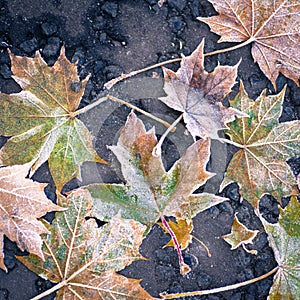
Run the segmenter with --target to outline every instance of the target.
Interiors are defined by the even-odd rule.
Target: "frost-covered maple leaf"
[[[3,245],[4,234],[11,240],[15,242],[22,251],[26,250],[31,253],[35,254],[42,259],[45,259],[41,249],[42,245],[42,240],[40,235],[48,232],[47,228],[38,219],[47,213],[54,210],[61,210],[64,209],[52,203],[46,196],[44,192],[44,188],[46,184],[35,182],[26,178],[30,165],[16,165],[10,167],[0,168],[0,268],[7,270],[4,264]]]
[[[238,182],[241,187],[240,191],[242,196],[257,208],[258,201],[265,193],[269,193],[279,201],[284,196],[293,194],[296,188],[296,180],[286,161],[292,157],[300,155],[300,120],[279,123],[279,117],[281,116],[285,90],[276,95],[271,95],[267,96],[265,91],[254,101],[249,98],[241,82],[240,91],[234,100],[230,102],[232,106],[249,115],[249,117],[242,117],[228,124],[229,128],[226,132],[230,137],[233,144],[241,149],[233,156],[228,166],[221,187],[222,188],[234,181]]]
[[[57,291],[56,299],[109,300],[149,300],[154,299],[139,284],[139,280],[127,278],[116,273],[134,261],[143,258],[138,250],[143,238],[145,226],[133,220],[125,220],[117,216],[113,217],[109,223],[99,228],[94,219],[88,219],[92,206],[92,200],[87,190],[76,190],[65,199],[61,197],[59,203],[68,210],[56,213],[55,218],[51,224],[45,224],[51,234],[43,235],[43,251],[44,261],[33,255],[17,258],[31,270],[40,276],[57,284],[52,288],[52,292]]]
[[[80,82],[76,67],[65,56],[63,47],[60,55],[53,67],[49,67],[37,51],[34,58],[16,56],[10,53],[13,77],[23,90],[19,93],[13,94],[0,93],[0,135],[11,137],[0,151],[0,165],[24,164],[32,160],[31,174],[48,159],[51,173],[58,190],[61,190],[65,183],[76,177],[80,178],[80,166],[85,161],[104,162],[93,149],[91,134],[83,123],[75,117],[78,106],[83,95],[88,78]]]
[[[198,19],[208,24],[213,32],[221,35],[219,42],[244,42],[240,45],[248,44],[253,42],[252,53],[255,62],[257,62],[261,69],[270,80],[275,88],[276,82],[279,72],[290,78],[299,84],[300,70],[300,58],[299,54],[300,50],[300,5],[299,0],[265,0],[261,1],[253,0],[209,0],[220,15],[207,18],[202,17]]]
[[[222,102],[229,93],[236,80],[238,64],[234,66],[222,66],[218,65],[212,73],[205,72],[203,63],[204,59],[203,52],[204,42],[203,40],[195,51],[189,56],[182,58],[181,65],[176,73],[169,69],[163,67],[164,75],[164,90],[168,96],[159,99],[173,109],[183,112],[183,117],[186,124],[187,128],[193,137],[199,136],[203,138],[209,137],[214,139],[218,139],[218,131],[227,128],[226,124],[234,119],[235,116],[245,116],[235,109],[223,106]]]

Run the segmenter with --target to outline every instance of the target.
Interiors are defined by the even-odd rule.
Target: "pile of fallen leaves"
[[[238,66],[217,66],[211,74],[204,70],[203,41],[190,56],[182,58],[181,65],[177,72],[163,68],[165,97],[159,99],[173,109],[181,112],[187,129],[195,141],[168,171],[165,170],[154,129],[147,131],[142,121],[131,111],[115,146],[109,147],[120,163],[125,182],[121,184],[94,184],[77,189],[67,195],[62,193],[63,186],[74,178],[80,178],[80,168],[83,162],[107,163],[93,150],[92,135],[78,116],[87,110],[78,110],[88,78],[80,82],[76,67],[67,60],[63,48],[55,66],[49,67],[37,52],[34,58],[21,57],[10,54],[13,76],[23,90],[18,94],[0,94],[0,135],[10,137],[0,151],[0,237],[0,266],[4,271],[3,235],[16,242],[19,248],[30,252],[29,256],[18,257],[31,271],[57,284],[52,288],[33,299],[39,299],[57,290],[57,299],[153,299],[139,284],[139,280],[127,278],[117,273],[132,262],[143,258],[139,253],[139,247],[152,226],[159,221],[172,240],[166,246],[172,246],[177,250],[180,269],[183,276],[190,271],[180,252],[190,244],[193,219],[198,213],[228,199],[208,193],[194,193],[214,175],[206,170],[210,157],[211,138],[234,145],[239,148],[228,165],[221,188],[233,182],[239,183],[242,197],[251,203],[264,226],[279,266],[268,273],[276,274],[268,299],[297,299],[300,294],[300,206],[298,200],[300,184],[286,162],[291,157],[300,156],[300,121],[279,122],[285,90],[269,96],[265,90],[255,101],[249,98],[241,81],[239,91],[228,108],[222,103],[236,82]],[[220,15],[213,17],[200,19],[208,24],[213,31],[221,35],[220,41],[243,42],[227,50],[229,51],[253,42],[252,56],[274,86],[279,72],[298,83],[300,72],[299,50],[300,6],[298,0],[264,1],[210,1]],[[264,220],[259,211],[259,201],[264,194],[272,195],[281,204],[281,198],[290,196],[289,204],[280,211],[279,223],[270,224]],[[29,179],[46,160],[57,190],[57,206],[48,200],[44,192],[45,185]],[[223,237],[234,249],[252,242],[257,233],[248,229],[235,217],[231,233]],[[51,211],[57,211],[51,225],[40,217]],[[201,290],[196,292],[161,296],[168,299],[190,295],[201,295]],[[98,228],[95,218],[108,223]],[[219,138],[219,131],[224,131],[228,138]],[[176,222],[167,221],[166,217],[176,217]]]

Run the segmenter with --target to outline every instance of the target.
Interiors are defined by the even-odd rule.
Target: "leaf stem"
[[[29,299],[32,300],[38,300],[43,298],[48,295],[49,295],[54,292],[67,285],[68,283],[68,281],[66,280],[64,280],[62,281],[51,288],[52,289],[47,290],[44,292],[38,295],[33,298]]]
[[[201,244],[204,249],[206,250],[208,258],[209,257],[211,257],[211,254],[208,248],[205,244],[204,242],[203,242],[198,238],[193,235],[191,235],[193,239],[194,239]]]
[[[218,138],[218,142],[219,141],[223,143],[224,142],[228,144],[230,144],[242,149],[246,147],[245,146],[235,142],[231,140],[222,138]]]
[[[163,225],[166,230],[170,235],[173,242],[177,251],[178,258],[179,262],[180,269],[180,273],[183,275],[187,274],[191,270],[190,268],[184,261],[181,249],[176,236],[172,229],[169,225],[164,216],[161,216],[161,220]]]
[[[161,148],[163,143],[165,139],[169,133],[170,131],[174,131],[176,129],[176,125],[179,123],[183,116],[183,114],[181,114],[171,125],[164,133],[161,137],[159,141],[155,147],[153,148],[152,155],[156,157],[160,157],[161,155],[162,150]]]
[[[100,98],[99,99],[83,108],[76,111],[70,116],[75,117],[77,117],[76,116],[86,112],[92,109],[103,102],[107,100],[111,100],[131,108],[139,112],[156,121],[162,124],[166,127],[169,128],[171,125],[167,122],[157,117],[152,114],[145,111],[132,104],[111,95],[108,95]],[[173,132],[176,130],[173,128],[170,130]]]
[[[172,125],[167,122],[155,116],[154,115],[143,110],[134,105],[123,100],[111,95],[108,95],[107,98],[114,101],[127,106],[139,112],[156,121],[162,124],[166,127],[168,128]],[[173,127],[172,129],[172,132],[175,131]]]
[[[200,295],[206,295],[215,293],[222,292],[238,288],[259,281],[268,277],[278,271],[278,266],[273,269],[267,273],[255,278],[239,283],[222,287],[206,290],[190,292],[186,292],[173,294],[161,293],[160,296],[164,299],[173,299],[181,297],[195,296]]]
[[[154,64],[149,66],[138,70],[133,71],[129,73],[120,75],[120,76],[113,79],[109,81],[104,84],[105,88],[109,90],[110,89],[117,83],[131,77],[150,70],[159,67],[176,62],[180,62],[183,58],[181,57]],[[231,51],[238,49],[255,41],[255,37],[252,37],[247,40],[237,45],[227,48],[221,49],[211,52],[206,53],[205,52],[204,57],[218,54]]]

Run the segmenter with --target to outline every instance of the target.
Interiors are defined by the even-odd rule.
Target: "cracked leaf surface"
[[[269,294],[268,300],[286,300],[284,299],[296,300],[300,294],[300,229],[299,231],[300,225],[299,217],[300,205],[297,200],[296,196],[293,195],[288,205],[285,209],[280,209],[280,214],[279,223],[273,224],[268,223],[261,217],[263,223],[268,236],[269,244],[273,249],[276,260],[279,266],[279,268],[273,280],[273,284]]]
[[[203,52],[204,42],[203,40],[195,51],[190,56],[182,58],[180,67],[176,73],[169,69],[163,67],[164,75],[164,90],[168,96],[159,99],[173,109],[183,112],[183,117],[186,124],[187,128],[193,137],[199,136],[203,138],[209,137],[217,139],[219,130],[227,128],[226,123],[232,121],[235,116],[243,116],[238,110],[231,108],[227,108],[221,104],[223,100],[230,91],[235,82],[238,65],[232,66],[222,66],[218,65],[212,73],[205,72],[203,63],[204,59]]]
[[[77,72],[77,67],[69,62],[62,47],[61,54],[53,67],[49,67],[37,51],[34,58],[16,56],[10,53],[13,77],[23,90],[19,93],[13,94],[0,93],[0,135],[11,137],[0,151],[0,165],[7,165],[22,164],[32,161],[31,174],[48,159],[51,174],[58,189],[61,190],[65,183],[76,177],[80,178],[80,166],[85,161],[104,162],[93,149],[91,134],[82,122],[73,116],[83,95],[88,78],[80,82]]]
[[[18,165],[10,167],[0,168],[0,267],[5,271],[3,248],[3,239],[5,234],[11,241],[16,242],[18,246],[22,251],[26,250],[31,253],[35,254],[41,258],[45,258],[41,249],[42,245],[42,239],[40,235],[48,232],[47,228],[38,219],[47,213],[54,210],[62,210],[62,208],[52,203],[45,195],[44,190],[45,184],[38,183],[26,178],[28,171],[29,165]]]
[[[276,80],[280,72],[293,80],[298,84],[298,80],[300,76],[300,66],[299,49],[300,41],[300,4],[298,0],[266,0],[262,1],[252,0],[209,0],[220,15],[207,18],[197,18],[209,25],[212,31],[221,36],[219,42],[238,42],[253,41],[252,54],[254,61],[258,63],[261,69],[270,80],[275,88],[276,86]]]
[[[132,262],[142,258],[138,251],[145,230],[145,226],[133,220],[125,220],[117,216],[113,217],[110,222],[99,228],[94,219],[85,220],[90,214],[92,206],[92,200],[87,190],[78,190],[73,192],[66,198],[60,198],[60,202],[67,210],[56,214],[55,218],[51,225],[47,225],[50,234],[43,236],[43,246],[44,262],[36,256],[18,257],[19,260],[38,275],[61,285],[57,293],[56,299],[99,299],[103,300],[154,299],[139,286],[139,280],[127,278],[116,273]]]
[[[296,180],[286,161],[288,158],[300,155],[300,121],[294,121],[279,123],[279,118],[282,111],[282,105],[284,98],[284,90],[277,95],[267,96],[264,90],[255,102],[249,98],[241,82],[240,91],[232,102],[230,101],[232,106],[247,114],[250,117],[243,117],[228,124],[229,129],[226,132],[237,146],[241,148],[233,157],[229,164],[223,181],[221,185],[222,188],[234,180],[239,183],[241,187],[241,193],[244,199],[248,200],[256,209],[258,201],[264,193],[269,193],[279,201],[284,196],[292,194],[296,187]]]

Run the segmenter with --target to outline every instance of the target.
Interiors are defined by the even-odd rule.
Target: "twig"
[[[113,79],[104,84],[105,88],[109,90],[110,89],[117,83],[131,77],[150,70],[159,67],[176,62],[180,62],[183,58],[176,58],[174,59],[168,60],[163,62],[152,65],[138,70],[133,71],[129,73],[120,75],[120,76]],[[255,37],[251,37],[251,38],[247,40],[242,43],[228,48],[222,49],[207,53],[204,54],[204,57],[218,54],[231,51],[238,49],[255,41]]]
[[[181,297],[195,296],[200,295],[206,295],[215,293],[222,292],[238,288],[259,281],[268,277],[278,271],[278,266],[273,269],[267,273],[255,278],[239,283],[222,287],[206,290],[190,292],[186,292],[173,294],[161,293],[160,296],[164,299],[173,299]]]

